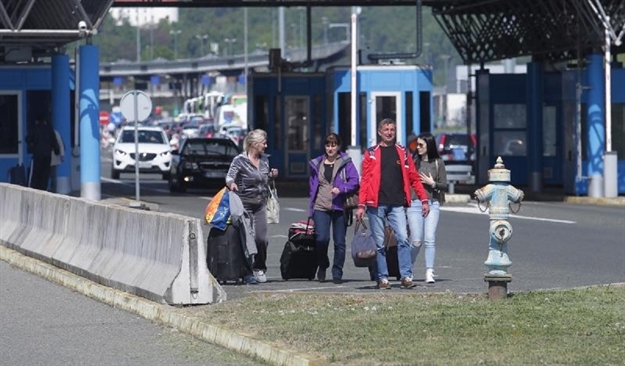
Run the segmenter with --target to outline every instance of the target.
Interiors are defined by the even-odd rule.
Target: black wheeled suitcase
[[[296,279],[307,279],[312,280],[315,278],[318,265],[314,229],[314,222],[305,220],[299,222],[293,223],[289,229],[288,236],[289,240],[285,244],[280,260],[280,269],[283,280]]]
[[[398,252],[397,240],[394,232],[390,226],[385,226],[385,230],[384,245],[386,249],[386,260],[388,272],[389,277],[394,277],[398,280],[402,279],[401,278],[399,267]]]
[[[26,170],[23,164],[18,164],[8,169],[8,179],[9,183],[24,186],[28,186],[28,180],[26,174]]]
[[[246,261],[241,240],[241,236],[237,228],[232,225],[227,225],[226,230],[223,231],[216,228],[211,228],[208,238],[207,255],[207,265],[210,272],[220,283],[225,283],[231,281],[238,283],[242,280],[246,273]]]

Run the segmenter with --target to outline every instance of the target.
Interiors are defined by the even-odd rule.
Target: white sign
[[[132,90],[123,95],[120,101],[120,109],[123,116],[129,122],[140,122],[145,120],[150,116],[152,109],[152,102],[149,96],[144,92],[137,90]]]

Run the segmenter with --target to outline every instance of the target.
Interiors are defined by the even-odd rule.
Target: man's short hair
[[[378,127],[378,131],[379,131],[385,126],[391,124],[395,125],[396,123],[393,119],[389,118],[385,118],[379,122]]]

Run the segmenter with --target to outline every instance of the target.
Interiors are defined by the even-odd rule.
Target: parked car
[[[476,134],[458,133],[441,133],[436,135],[436,142],[439,154],[446,164],[472,164],[475,159],[475,154],[477,145]]]
[[[218,137],[216,136],[215,135],[215,129],[213,125],[209,123],[207,123],[200,125],[200,126],[198,134],[198,137],[208,137],[206,138],[214,137]]]
[[[149,127],[145,126],[138,127],[138,157],[135,156],[135,130],[134,126],[125,126],[120,132],[113,148],[113,161],[111,175],[113,179],[119,179],[122,172],[135,173],[135,164],[138,164],[140,173],[161,173],[164,179],[168,178],[172,158],[170,145],[164,132],[161,127],[153,126]]]
[[[203,188],[215,185],[224,185],[226,176],[232,159],[241,152],[240,148],[229,138],[188,138],[181,141],[179,150],[174,150],[169,177],[169,188],[170,192],[184,192],[188,188]]]

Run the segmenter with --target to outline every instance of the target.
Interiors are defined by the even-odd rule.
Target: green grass
[[[416,294],[397,291],[368,294],[257,294],[237,301],[186,310],[210,323],[221,325],[300,351],[321,356],[332,363],[340,365],[453,365],[462,364],[505,365],[625,365],[625,287],[613,286],[571,290],[519,293],[502,301],[487,300],[486,295]]]

